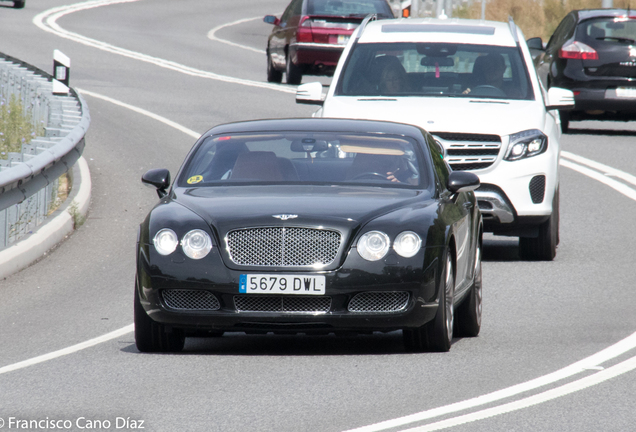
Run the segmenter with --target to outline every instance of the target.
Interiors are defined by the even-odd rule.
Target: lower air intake
[[[348,308],[349,312],[364,313],[388,313],[399,312],[405,310],[408,304],[409,298],[409,292],[366,292],[364,293],[360,293],[354,296],[349,303]]]
[[[331,297],[285,296],[234,296],[235,309],[240,312],[273,312],[296,313],[325,313],[329,311],[331,307]]]
[[[166,306],[172,309],[182,310],[205,311],[220,310],[220,304],[216,296],[208,291],[196,290],[162,290],[162,296]]]

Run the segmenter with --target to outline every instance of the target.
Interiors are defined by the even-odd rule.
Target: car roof
[[[308,131],[321,132],[377,133],[404,135],[415,137],[422,136],[423,130],[416,126],[406,124],[383,121],[369,120],[345,119],[317,118],[289,118],[285,119],[269,119],[238,122],[219,125],[211,129],[203,135],[207,136],[232,133],[253,132]]]
[[[358,43],[407,42],[435,42],[466,43],[482,45],[509,46],[514,47],[516,43],[508,23],[494,21],[459,19],[445,19],[423,18],[419,19],[407,18],[402,18],[394,20],[384,20],[369,22],[359,39]]]
[[[573,11],[577,14],[579,21],[591,18],[602,17],[611,17],[636,16],[636,11],[629,11],[625,9],[588,9],[584,10],[579,10]]]

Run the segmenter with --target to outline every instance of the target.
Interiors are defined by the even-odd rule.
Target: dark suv
[[[528,44],[531,49],[543,51],[535,59],[535,65],[544,84],[548,87],[558,87],[573,90],[575,98],[575,108],[571,111],[561,111],[561,122],[563,131],[567,132],[569,120],[636,120],[636,11],[617,9],[600,9],[571,11],[561,22],[544,49],[539,38],[529,39]]]
[[[275,26],[268,39],[267,52],[267,81],[281,83],[283,72],[286,73],[286,83],[291,84],[300,84],[303,74],[324,75],[332,75],[343,49],[353,32],[367,15],[375,14],[380,18],[394,18],[393,11],[386,0],[292,0],[280,18],[270,15],[264,16],[264,21]]]

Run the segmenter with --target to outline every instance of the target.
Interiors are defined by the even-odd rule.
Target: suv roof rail
[[[356,40],[359,39],[362,34],[363,33],[365,28],[369,22],[377,20],[378,18],[377,14],[370,14],[365,17],[365,18],[360,25],[356,38]]]
[[[508,21],[510,29],[511,32],[514,40],[517,45],[519,42],[517,32],[517,27],[513,20],[512,16],[509,16]]]

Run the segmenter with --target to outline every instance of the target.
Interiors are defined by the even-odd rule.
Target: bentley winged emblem
[[[279,214],[277,215],[271,215],[275,218],[282,219],[280,220],[284,221],[291,219],[294,219],[298,217],[298,215],[292,214]]]

